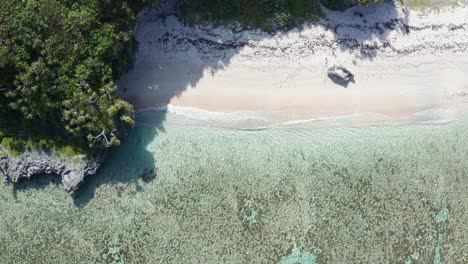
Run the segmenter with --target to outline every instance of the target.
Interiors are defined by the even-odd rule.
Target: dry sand
[[[245,31],[241,33],[232,33],[229,29],[205,27],[192,28],[185,26],[173,15],[160,17],[166,10],[149,10],[139,16],[135,36],[139,44],[134,66],[123,78],[119,85],[128,89],[124,95],[138,110],[161,105],[187,106],[217,112],[237,112],[248,111],[288,115],[292,118],[306,118],[363,113],[375,113],[393,116],[405,116],[430,109],[464,109],[468,104],[468,9],[464,7],[433,12],[420,13],[397,6],[387,4],[368,8],[357,7],[342,13],[329,12],[328,19],[314,25],[272,36],[258,31]],[[355,76],[355,83],[351,83],[347,88],[334,84],[326,75],[327,68],[334,65],[346,66]],[[365,20],[355,15],[356,11],[364,13]]]

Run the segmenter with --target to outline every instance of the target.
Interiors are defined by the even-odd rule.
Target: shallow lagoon
[[[135,263],[467,263],[468,257],[468,117],[443,124],[422,124],[390,126],[344,127],[316,128],[282,127],[248,130],[210,126],[174,115],[161,113],[142,113],[138,118],[138,126],[120,148],[114,151],[98,174],[87,181],[74,199],[68,196],[53,176],[38,177],[32,182],[0,187],[0,258],[2,263]]]

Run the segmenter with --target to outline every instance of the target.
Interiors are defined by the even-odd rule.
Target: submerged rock
[[[95,159],[88,158],[86,155],[77,155],[70,157],[64,157],[50,151],[36,150],[38,151],[27,151],[18,156],[10,155],[6,149],[0,146],[0,168],[5,176],[5,183],[16,183],[24,179],[30,179],[33,175],[48,174],[56,174],[61,177],[63,186],[69,194],[73,194],[78,188],[86,176],[95,174],[103,160],[104,155],[100,155]]]
[[[316,264],[318,263],[317,258],[315,255],[306,251],[302,252],[301,251],[295,244],[292,250],[291,254],[288,255],[281,258],[280,263],[281,264]]]
[[[125,264],[125,261],[123,252],[120,246],[116,245],[109,245],[106,250],[101,256],[104,263],[113,264]]]

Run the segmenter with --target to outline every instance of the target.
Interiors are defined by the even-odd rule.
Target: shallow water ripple
[[[89,179],[75,199],[67,196],[60,185],[50,181],[50,177],[36,178],[34,182],[0,188],[0,254],[2,263],[95,263],[412,263],[468,263],[468,191],[468,119],[464,118],[446,124],[305,129],[295,128],[274,128],[254,131],[209,127],[186,122],[175,116],[167,115],[165,125],[159,125],[162,113],[142,113],[139,117],[139,125],[124,144],[114,152],[97,175]]]

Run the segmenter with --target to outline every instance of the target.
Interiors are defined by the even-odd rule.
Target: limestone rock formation
[[[36,151],[27,151],[18,156],[10,155],[7,150],[0,146],[0,168],[5,176],[5,183],[16,183],[22,180],[31,178],[33,176],[43,174],[56,174],[61,177],[63,186],[69,194],[73,194],[78,188],[86,176],[95,174],[103,160],[104,155],[100,155],[95,159],[91,159],[83,155],[78,155],[71,157],[63,157],[49,151],[38,150]]]

